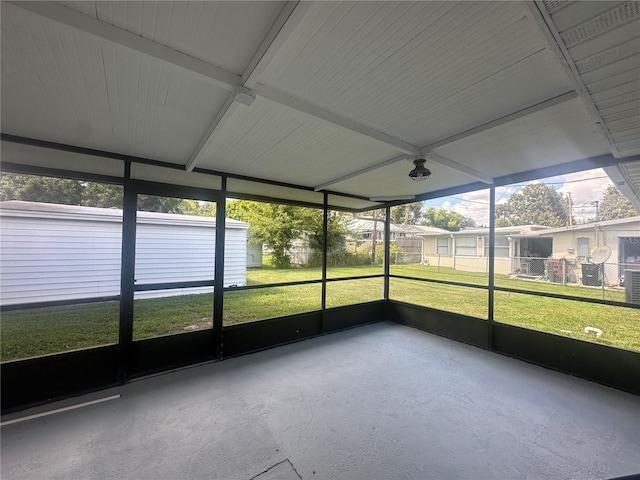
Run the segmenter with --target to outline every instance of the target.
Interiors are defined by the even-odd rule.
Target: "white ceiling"
[[[309,190],[297,192],[274,184],[261,187],[259,194],[315,203],[322,197],[314,189],[370,197],[399,197],[427,194],[478,182],[488,185],[496,178],[609,154],[618,184],[628,182],[628,192],[640,192],[635,165],[640,151],[640,2],[479,2],[343,2],[1,2],[2,52],[1,127],[4,134],[162,161],[185,167],[183,177],[196,168],[303,186]],[[409,181],[412,158],[425,153],[433,176],[426,182]],[[336,206],[364,208],[373,202],[344,199],[330,195]],[[3,148],[3,161],[22,162],[25,156]],[[251,193],[252,188],[237,180],[237,192]],[[56,167],[60,156],[51,154],[49,166]],[[83,162],[105,162],[89,155]],[[47,149],[39,148],[38,153],[47,159]]]

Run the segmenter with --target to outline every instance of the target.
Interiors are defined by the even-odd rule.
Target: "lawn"
[[[118,342],[118,302],[100,303],[3,312],[1,320],[2,331],[0,357],[4,361]],[[503,292],[495,292],[495,320],[530,328],[640,351],[640,337],[637,327],[640,323],[640,310]],[[136,300],[134,308],[134,339],[186,332],[211,327],[213,306],[211,293]],[[320,309],[321,284],[301,285],[225,292],[224,326]],[[483,289],[446,285],[392,278],[390,284],[390,298],[487,319],[487,291]],[[382,277],[330,282],[327,286],[327,306],[331,307],[374,300],[382,298]],[[392,266],[392,274],[487,285],[487,274],[462,272],[449,269],[414,264]],[[246,282],[252,285],[321,279],[321,268],[306,268],[276,269],[267,265],[260,269],[249,269]],[[601,298],[601,289],[559,285],[545,282],[511,279],[506,276],[496,275],[495,285],[531,291],[548,292],[579,297]],[[381,266],[358,267],[335,267],[328,270],[328,278],[382,274]],[[606,299],[624,301],[624,292],[607,290]],[[603,330],[601,338],[583,331],[587,325]]]

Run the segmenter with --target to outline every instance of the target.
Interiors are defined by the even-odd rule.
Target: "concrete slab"
[[[266,479],[271,467],[276,478],[289,479],[288,465],[296,466],[294,472],[303,480],[328,479],[602,479],[640,473],[640,402],[638,397],[396,324],[379,323],[214,364],[209,364],[141,380],[100,393],[105,397],[120,394],[120,398],[2,427],[2,478],[19,480],[140,478],[159,479]]]

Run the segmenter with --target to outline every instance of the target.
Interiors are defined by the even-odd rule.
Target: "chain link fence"
[[[588,286],[611,286],[623,286],[623,278],[624,270],[638,265],[611,263],[597,264],[575,259],[558,258],[514,257],[511,274],[519,277],[526,278],[547,280],[554,283],[573,284]]]

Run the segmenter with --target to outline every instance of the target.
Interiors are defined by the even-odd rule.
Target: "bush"
[[[401,261],[404,254],[404,252],[393,240],[390,244],[390,263],[392,264],[402,263]],[[383,261],[384,253],[384,245],[377,244],[376,247],[376,265],[382,265]]]
[[[329,266],[363,266],[371,264],[371,257],[370,253],[360,252],[356,253],[352,253],[345,250],[340,250],[328,253],[327,264]],[[322,252],[315,251],[309,261],[308,266],[311,267],[318,267],[322,265]]]

